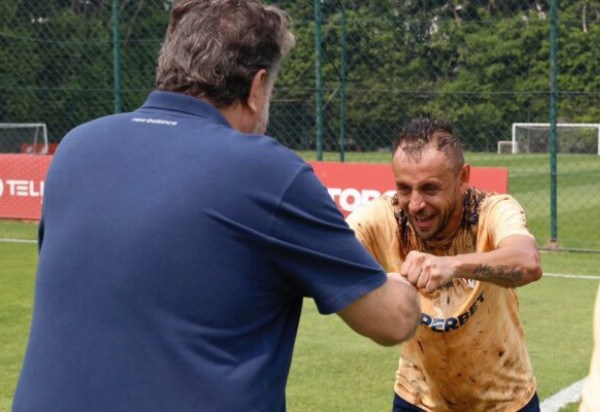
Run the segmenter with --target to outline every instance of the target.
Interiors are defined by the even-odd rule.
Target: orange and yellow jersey
[[[405,400],[427,411],[511,412],[517,411],[527,404],[536,391],[536,384],[524,338],[524,332],[519,316],[519,305],[516,290],[470,279],[454,279],[452,282],[430,293],[420,290],[422,317],[416,334],[402,345],[395,386],[396,393]],[[522,208],[512,196],[491,194],[469,188],[465,200],[465,211],[460,228],[454,236],[446,242],[428,243],[419,239],[410,227],[395,198],[384,196],[371,202],[350,215],[347,220],[359,240],[388,272],[399,272],[403,259],[411,249],[439,255],[454,255],[464,253],[492,251],[507,236],[517,234],[530,236]]]
[[[579,408],[579,412],[595,412],[600,411],[600,391],[598,390],[600,387],[600,286],[597,292],[594,313],[594,324],[593,329],[594,347],[590,364],[590,372],[585,382],[582,392],[582,400]]]

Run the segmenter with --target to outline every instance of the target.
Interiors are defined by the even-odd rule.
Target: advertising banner
[[[42,198],[45,178],[52,156],[24,154],[0,154],[0,218],[31,220],[39,220],[41,213]]]
[[[329,193],[341,211],[346,216],[356,208],[383,194],[393,195],[395,191],[395,183],[390,164],[323,162],[310,162],[317,176],[327,188]],[[503,193],[508,193],[508,168],[493,168],[471,167],[470,178],[470,184],[475,187],[492,192]]]
[[[45,176],[52,158],[50,155],[0,154],[0,218],[32,220],[40,219]],[[317,176],[327,188],[330,195],[345,216],[361,205],[383,194],[393,195],[396,190],[390,164],[323,162],[310,162]],[[491,168],[471,167],[471,185],[486,190],[503,193],[508,192],[508,170],[504,168]]]

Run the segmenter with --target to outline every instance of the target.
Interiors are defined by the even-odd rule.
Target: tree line
[[[496,141],[509,139],[511,122],[548,122],[550,85],[550,1],[532,0],[321,0],[321,20],[317,24],[313,2],[292,0],[271,1],[289,12],[299,44],[282,66],[276,88],[269,132],[288,145],[300,149],[315,148],[316,74],[315,29],[321,29],[325,148],[333,150],[339,145],[340,125],[345,125],[345,144],[348,150],[384,150],[397,127],[417,113],[426,111],[447,118],[464,137],[468,149],[488,151],[496,149]],[[0,122],[46,122],[53,140],[58,140],[74,125],[115,110],[115,53],[112,0],[0,0],[0,93]],[[557,50],[558,116],[562,122],[600,122],[600,61],[596,45],[600,43],[600,0],[559,1]],[[120,0],[118,81],[123,110],[130,110],[140,105],[153,86],[156,57],[168,21],[169,0]],[[345,96],[345,111],[341,113],[341,96]]]

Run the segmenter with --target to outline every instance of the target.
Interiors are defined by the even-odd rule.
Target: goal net
[[[502,140],[497,142],[497,153],[500,154],[507,154],[505,153],[512,154],[513,152],[513,141],[511,140]]]
[[[46,123],[0,123],[0,153],[18,153],[41,154],[48,154],[49,149]]]
[[[568,153],[591,154],[600,155],[600,124],[592,123],[556,123],[557,137],[557,149],[558,153]],[[512,138],[510,146],[510,153],[514,154],[521,153],[550,153],[550,123],[512,123]],[[506,144],[503,148],[504,153],[508,152]],[[500,144],[498,152],[500,153]]]

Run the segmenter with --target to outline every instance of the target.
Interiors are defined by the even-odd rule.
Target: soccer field
[[[390,410],[393,380],[397,361],[398,348],[383,348],[355,334],[336,316],[320,316],[311,300],[306,299],[288,385],[288,410],[292,412],[329,411],[380,412]],[[600,255],[562,252],[542,252],[542,262],[546,273],[582,275],[569,278],[547,277],[538,282],[520,289],[521,310],[527,335],[527,340],[538,382],[540,399],[544,399],[587,376],[592,345],[592,314],[594,298],[599,282],[597,278]],[[37,249],[35,244],[36,226],[31,224],[0,221],[0,253],[2,263],[0,270],[0,363],[0,411],[9,411],[12,397],[23,357],[31,316],[35,265],[37,260]],[[26,239],[29,243],[9,242],[1,239]]]
[[[397,364],[398,348],[382,348],[354,334],[337,318],[319,316],[314,305],[309,300],[304,310],[288,390],[289,410],[293,412],[316,411],[390,411],[395,369]],[[585,377],[588,370],[592,345],[591,322],[593,302],[599,280],[571,278],[546,278],[537,283],[519,290],[522,317],[525,326],[528,346],[531,355],[541,401]]]

